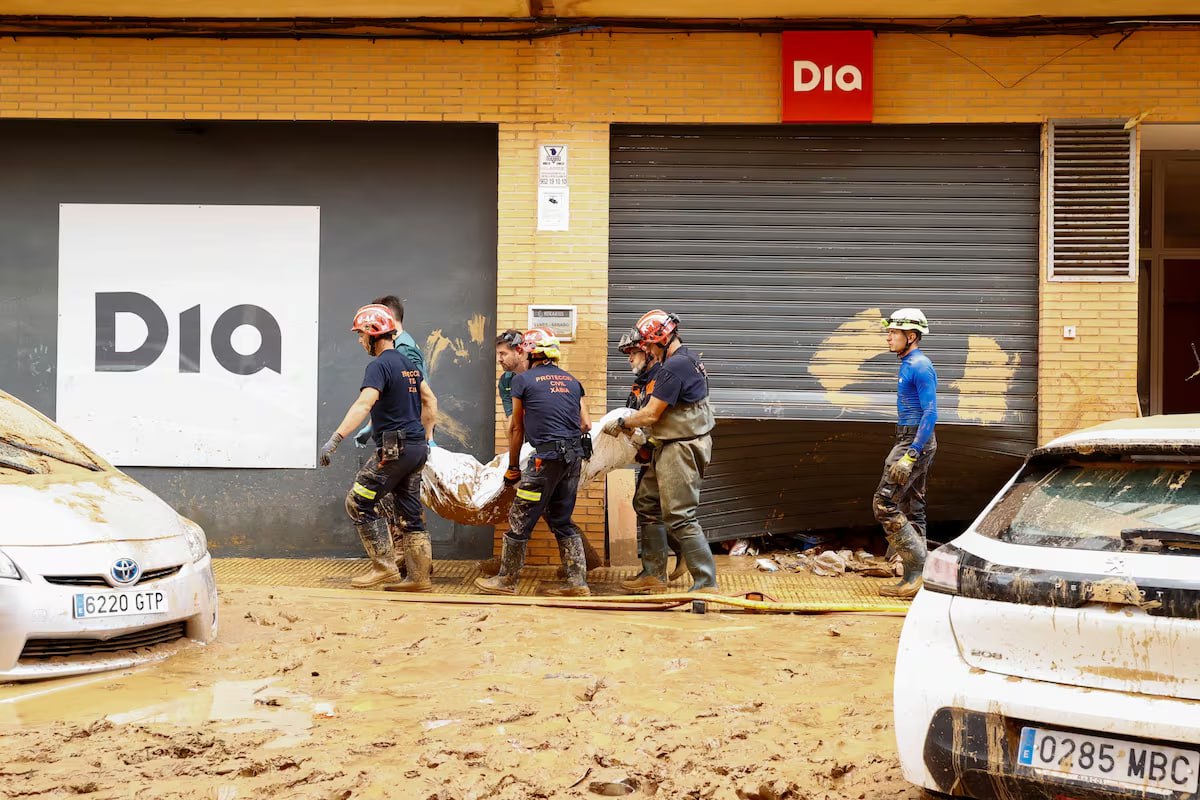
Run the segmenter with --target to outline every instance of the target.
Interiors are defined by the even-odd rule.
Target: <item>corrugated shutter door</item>
[[[709,539],[871,523],[870,499],[885,451],[895,417],[896,359],[886,350],[879,319],[899,307],[920,306],[931,320],[931,334],[922,345],[939,370],[939,454],[931,488],[931,518],[966,519],[974,515],[1036,441],[1040,130],[1029,125],[929,126],[615,126],[612,130],[609,301],[609,407],[622,405],[632,376],[615,343],[643,311],[660,306],[680,315],[685,342],[704,356],[719,424],[700,514]]]
[[[895,364],[882,339],[879,319],[899,307],[918,306],[930,317],[932,333],[923,346],[939,369],[942,422],[998,424],[1021,428],[1032,442],[1035,429],[1038,283],[1039,131],[1035,126],[674,127],[615,126],[612,136],[609,299],[609,406],[622,403],[629,383],[627,366],[614,345],[643,311],[660,305],[680,315],[687,344],[703,352],[719,418],[756,418],[893,420],[895,411]]]

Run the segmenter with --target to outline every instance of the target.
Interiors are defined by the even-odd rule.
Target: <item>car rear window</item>
[[[1200,532],[1200,464],[1142,463],[1131,461],[1107,463],[1069,463],[1030,468],[994,507],[976,529],[985,536],[1016,544],[1096,550],[1123,550],[1121,531],[1136,528],[1164,528],[1179,531]]]
[[[15,474],[54,474],[59,472],[76,471],[78,467],[93,469],[103,468],[95,456],[34,410],[7,394],[0,392],[0,477]]]

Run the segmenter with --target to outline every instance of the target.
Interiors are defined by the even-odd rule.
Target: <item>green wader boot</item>
[[[668,547],[666,526],[662,524],[650,524],[642,528],[642,571],[633,579],[621,582],[621,586],[627,591],[634,593],[643,593],[666,590],[667,586],[667,551]]]
[[[716,593],[720,590],[717,583],[715,561],[709,544],[701,531],[697,529],[680,538],[682,554],[693,579],[693,584],[688,590],[689,592]]]

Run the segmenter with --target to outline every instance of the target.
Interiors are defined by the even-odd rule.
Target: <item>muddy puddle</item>
[[[115,673],[39,683],[0,685],[0,797],[169,798],[531,798],[624,796],[674,798],[919,798],[901,778],[892,740],[891,678],[900,618],[863,616],[767,616],[729,613],[615,612],[396,604],[377,599],[340,600],[296,589],[228,588],[222,594],[222,632],[216,644],[186,650],[168,661]]]

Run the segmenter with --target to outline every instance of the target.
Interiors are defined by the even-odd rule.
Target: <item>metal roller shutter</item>
[[[743,519],[713,538],[759,533],[769,518],[794,520],[791,529],[823,526],[819,519],[780,508],[779,464],[766,474],[749,467],[748,459],[808,446],[831,434],[828,422],[894,422],[896,362],[883,341],[878,320],[900,306],[921,306],[932,322],[924,347],[938,368],[941,425],[963,425],[964,447],[1000,457],[1004,467],[982,468],[988,486],[1035,442],[1036,430],[1040,129],[1023,125],[924,125],[920,126],[614,126],[611,141],[609,406],[622,404],[629,382],[627,365],[614,344],[643,311],[660,305],[680,315],[686,342],[704,355],[719,419],[811,421],[823,425],[787,425],[788,443],[750,445],[764,434],[752,425],[722,423],[731,440],[723,449],[720,435],[705,498],[726,495],[731,481],[746,488],[739,496]],[[877,475],[882,451],[853,447],[827,468]],[[871,521],[865,498],[860,511],[841,516],[836,524]],[[850,463],[856,450],[866,450],[870,466]],[[764,481],[772,487],[754,500]]]

